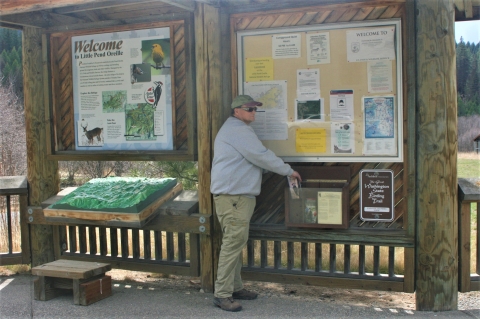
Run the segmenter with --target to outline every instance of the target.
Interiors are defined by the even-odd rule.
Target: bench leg
[[[50,277],[40,276],[34,281],[34,299],[37,300],[46,301],[52,299],[56,297],[60,294],[60,290],[55,288],[54,287],[54,279]]]

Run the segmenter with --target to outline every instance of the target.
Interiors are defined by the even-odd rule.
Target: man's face
[[[240,108],[235,108],[234,111],[235,117],[241,120],[247,124],[249,124],[255,121],[255,117],[256,111],[249,112],[246,110],[248,107],[243,106]]]

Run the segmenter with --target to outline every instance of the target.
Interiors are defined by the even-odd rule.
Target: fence
[[[480,221],[478,217],[478,213],[480,206],[480,179],[476,178],[458,178],[459,190],[459,207],[458,211],[459,215],[458,221],[459,231],[459,292],[477,291],[480,290]],[[472,214],[476,219],[476,232],[474,227],[472,230]],[[476,216],[472,213],[474,204],[476,207]],[[476,264],[475,269],[471,269],[471,264]]]
[[[11,176],[7,177],[0,177],[0,220],[1,236],[0,241],[2,248],[0,251],[0,265],[26,264],[30,264],[30,254],[29,233],[26,219],[26,215],[28,200],[28,190],[26,177],[22,176]],[[18,241],[20,237],[20,245],[15,245]]]

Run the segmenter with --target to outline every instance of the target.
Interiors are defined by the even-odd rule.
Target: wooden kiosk
[[[227,117],[232,97],[241,93],[262,94],[258,85],[274,82],[286,97],[281,110],[272,115],[285,117],[283,128],[273,136],[263,131],[265,144],[287,161],[301,167],[347,167],[350,174],[344,200],[345,228],[317,228],[287,227],[285,223],[285,178],[266,174],[253,218],[244,275],[248,279],[354,288],[416,292],[417,309],[438,311],[457,309],[458,271],[456,101],[454,21],[480,18],[480,5],[474,1],[434,0],[341,1],[287,0],[98,1],[94,0],[24,1],[2,1],[1,25],[22,29],[28,160],[29,201],[34,217],[31,223],[32,265],[38,265],[58,258],[112,260],[114,267],[199,275],[205,291],[212,291],[221,236],[216,222],[210,191],[210,172],[215,135]],[[194,234],[189,263],[197,263],[199,273],[179,267],[189,264],[181,253],[181,263],[138,263],[125,252],[122,260],[85,251],[67,253],[66,232],[81,228],[82,240],[87,240],[85,225],[50,224],[41,219],[41,203],[58,192],[58,160],[116,160],[180,160],[199,161],[198,213],[181,219],[167,214],[162,221],[143,227],[151,230]],[[392,175],[394,216],[376,221],[362,219],[362,170],[389,170]],[[111,58],[106,58],[114,67],[128,65],[126,82],[102,95],[81,77],[101,41],[115,42]],[[375,106],[392,107],[392,135],[367,131],[369,99],[381,96]],[[374,65],[369,54],[359,58],[349,55],[370,46],[357,38],[368,29],[386,33],[379,38],[389,49],[378,56],[380,63]],[[109,115],[118,113],[108,102],[124,99],[126,90],[130,100],[123,107],[125,117],[104,116],[102,121],[89,121],[100,117],[87,106],[101,100]],[[157,124],[150,134],[126,119],[138,109],[148,110]],[[117,62],[126,56],[135,56],[151,76],[146,79],[134,74],[137,62]],[[168,59],[156,59],[151,40],[162,40]],[[158,135],[156,147],[130,147],[142,138],[147,140]],[[156,103],[155,91],[160,85],[163,90],[159,111],[150,106]],[[320,80],[313,81],[301,78],[313,70],[319,70]],[[396,256],[404,260],[404,274],[395,273]],[[380,257],[383,253],[388,255],[388,271],[380,270]],[[141,49],[126,45],[134,38],[145,39]],[[373,152],[367,137],[375,139],[383,151]],[[337,250],[342,247],[344,267],[337,266]],[[366,258],[371,248],[374,268],[366,269]],[[142,95],[133,92],[146,83],[152,83]],[[120,229],[121,241],[128,243],[127,229]],[[375,82],[383,77],[388,86],[380,89]],[[117,120],[130,129],[119,134]],[[294,262],[294,251],[300,251],[300,267]],[[273,264],[268,262],[268,247],[273,247]],[[315,255],[315,265],[308,265],[308,253]],[[368,206],[371,214],[386,208]],[[323,181],[315,187],[324,190],[328,185]],[[138,232],[133,230],[133,241],[138,242]],[[351,138],[345,139],[345,130],[351,130]],[[316,142],[311,144],[308,136],[314,136]],[[116,147],[108,148],[108,138]],[[358,247],[358,257],[351,252]]]

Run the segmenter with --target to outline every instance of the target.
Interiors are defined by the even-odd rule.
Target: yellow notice
[[[326,153],[326,129],[310,128],[306,128],[304,129],[296,129],[296,153]]]
[[[270,81],[274,80],[273,75],[273,59],[268,57],[264,58],[247,58],[245,65],[245,81],[248,82],[266,81]]]

